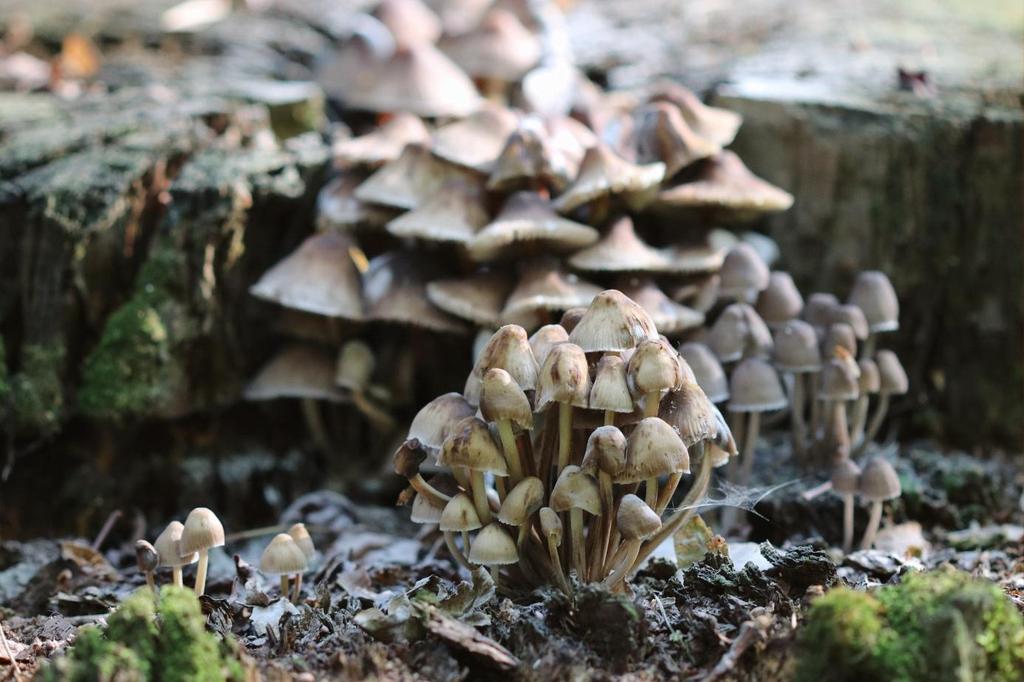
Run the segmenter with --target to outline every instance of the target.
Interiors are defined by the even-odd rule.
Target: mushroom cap
[[[349,254],[353,244],[350,238],[336,231],[311,235],[294,251],[263,274],[249,290],[252,295],[286,307],[329,317],[360,320],[363,316],[359,273]]]
[[[860,273],[856,279],[849,298],[849,303],[857,306],[863,311],[869,327],[872,332],[881,332],[897,330],[899,326],[899,301],[891,282],[885,273],[878,271],[866,271]]]
[[[525,117],[514,132],[508,136],[488,178],[488,189],[505,192],[537,184],[556,189],[566,186],[578,168],[561,148],[555,146],[543,124],[534,117]]]
[[[756,309],[759,314],[768,325],[773,328],[799,317],[803,307],[803,299],[790,274],[783,271],[771,271],[767,287],[762,290],[757,298]]]
[[[516,113],[509,109],[486,102],[483,107],[466,118],[444,125],[435,131],[433,141],[433,153],[437,156],[457,165],[464,166],[483,173],[490,173],[504,146],[509,135],[517,128],[519,117]]]
[[[834,307],[831,311],[832,316],[830,320],[834,323],[844,323],[850,326],[857,340],[863,340],[868,337],[870,330],[867,320],[863,312],[858,306],[851,304],[841,304]]]
[[[529,430],[533,428],[533,414],[529,400],[522,388],[516,383],[508,372],[495,366],[486,372],[482,381],[480,407],[481,414],[488,421],[509,420],[516,428]]]
[[[729,404],[729,410],[733,412],[764,412],[786,408],[788,402],[778,375],[773,366],[758,358],[746,358],[734,369],[730,381],[731,398]]]
[[[342,139],[333,143],[332,150],[335,165],[340,167],[357,165],[361,166],[378,167],[399,157],[408,143],[427,144],[430,140],[430,133],[426,126],[418,116],[405,112],[396,112],[391,119],[364,135]]]
[[[827,355],[831,353],[837,348],[842,348],[851,355],[855,355],[857,351],[857,342],[855,332],[851,326],[843,322],[837,322],[829,325],[826,332],[822,343],[823,353]]]
[[[556,210],[565,213],[603,196],[622,194],[642,196],[657,188],[665,174],[665,165],[659,162],[645,165],[639,165],[631,163],[614,152],[604,144],[600,142],[588,149],[581,162],[578,175],[575,180],[555,201]]]
[[[649,393],[667,391],[678,387],[683,383],[684,377],[683,360],[676,350],[662,338],[642,340],[630,357],[627,368],[630,387],[636,395],[644,396]],[[692,379],[692,373],[687,365],[684,372]]]
[[[581,270],[593,272],[651,272],[660,273],[673,271],[673,265],[669,258],[661,251],[644,243],[637,235],[631,218],[624,216],[612,224],[607,233],[596,243],[572,255],[568,261],[571,266]]]
[[[343,402],[348,399],[334,384],[335,360],[325,348],[308,344],[292,343],[277,353],[260,371],[244,390],[243,397],[251,401],[270,400],[282,398],[295,398]]]
[[[319,61],[316,67],[316,81],[330,97],[344,100],[353,90],[366,89],[372,85],[373,73],[395,50],[395,41],[387,27],[378,20],[368,14],[361,14],[354,17],[350,34],[330,57]]]
[[[839,460],[834,466],[832,470],[831,477],[832,487],[833,491],[840,495],[854,495],[858,493],[860,485],[861,469],[854,460],[847,457]]]
[[[308,568],[308,558],[289,533],[280,533],[275,535],[262,554],[260,561],[260,570],[265,573],[275,575],[302,573]]]
[[[484,527],[472,542],[468,558],[474,564],[491,566],[512,564],[518,562],[518,553],[515,542],[509,533],[499,524],[495,522]]]
[[[511,279],[503,272],[495,271],[483,271],[465,278],[434,280],[427,284],[427,297],[436,306],[446,312],[484,327],[497,325],[504,304],[513,286]]]
[[[858,361],[858,365],[860,372],[858,385],[860,394],[865,395],[879,393],[881,386],[880,372],[876,362],[869,358],[863,358]]]
[[[876,353],[875,360],[879,371],[880,385],[878,390],[882,393],[901,395],[907,393],[909,389],[909,379],[897,355],[889,350],[881,350]]]
[[[704,320],[704,314],[678,303],[669,298],[650,278],[633,278],[620,287],[621,291],[628,297],[646,310],[660,333],[667,335],[677,334],[688,329],[700,327]]]
[[[662,525],[661,520],[657,513],[652,509],[639,497],[632,493],[622,496],[616,518],[616,526],[624,538],[628,540],[640,540],[649,538],[659,531]]]
[[[544,486],[540,479],[535,477],[526,477],[517,483],[507,495],[500,508],[498,518],[501,522],[511,526],[521,526],[528,522],[532,514],[538,511],[544,503]]]
[[[536,246],[546,247],[544,251],[573,251],[595,243],[601,235],[592,227],[564,218],[556,213],[545,198],[536,192],[528,191],[519,191],[510,195],[501,210],[494,219],[480,230],[469,244],[470,256],[478,261],[489,261],[506,255],[515,245],[526,243]]]
[[[393,468],[396,474],[405,478],[410,479],[416,476],[420,473],[420,467],[427,457],[427,450],[415,439],[407,439],[399,445],[392,457]]]
[[[657,417],[648,417],[639,422],[627,438],[626,453],[626,465],[615,481],[619,483],[639,482],[650,478],[673,473],[689,473],[690,468],[688,451],[679,434],[671,425]]]
[[[474,181],[473,172],[437,158],[422,144],[409,143],[398,158],[383,165],[358,186],[354,192],[354,197],[363,202],[405,210],[413,210],[432,198],[448,182],[454,180]]]
[[[874,457],[864,466],[861,474],[859,492],[862,497],[873,502],[881,502],[899,497],[901,493],[901,486],[899,478],[893,466],[886,460],[880,457]]]
[[[362,391],[368,388],[375,365],[374,353],[366,343],[357,339],[346,342],[342,347],[336,363],[334,381],[337,386],[354,391]]]
[[[555,546],[560,546],[562,541],[563,531],[563,525],[559,516],[552,508],[547,506],[541,508],[539,512],[542,533],[546,540],[549,539],[553,540]]]
[[[702,160],[695,164],[687,174],[691,176],[687,181],[664,190],[658,194],[656,202],[659,206],[720,209],[748,213],[767,213],[787,210],[793,203],[792,195],[758,177],[747,168],[735,153],[724,149],[716,155]]]
[[[506,370],[524,391],[534,390],[537,386],[539,368],[532,352],[526,331],[521,326],[509,324],[500,328],[492,335],[483,349],[467,381],[464,393],[467,401],[471,404],[479,404],[481,385],[484,374],[494,366]]]
[[[558,323],[568,334],[571,334],[587,311],[588,307],[582,306],[569,309],[564,312]]]
[[[699,342],[688,342],[679,347],[679,353],[691,368],[697,383],[711,402],[722,402],[729,399],[729,387],[728,378],[720,362],[708,346]]]
[[[774,331],[774,350],[773,355],[774,363],[780,370],[797,373],[819,372],[822,363],[816,334],[811,324],[802,320],[789,320]]]
[[[566,403],[576,407],[587,407],[591,384],[587,360],[583,350],[572,342],[557,345],[551,349],[538,376],[536,405],[534,409],[538,412],[545,410],[553,402]]]
[[[537,64],[542,54],[540,41],[520,22],[516,15],[497,6],[485,15],[479,26],[469,32],[443,39],[439,46],[451,59],[473,77],[503,80],[509,82],[518,81]]]
[[[529,337],[529,343],[534,356],[539,365],[543,365],[550,351],[554,346],[568,341],[568,333],[562,325],[558,324],[549,324],[541,327]]]
[[[199,507],[192,510],[187,517],[183,527],[180,542],[180,551],[186,555],[194,552],[198,552],[225,545],[225,536],[223,526],[217,517],[209,508]]]
[[[604,352],[611,351],[620,352],[634,349],[643,340],[657,337],[657,329],[646,311],[619,291],[611,289],[600,293],[593,300],[569,336],[570,342],[579,346],[585,352]]]
[[[732,298],[745,302],[751,302],[757,299],[758,293],[767,288],[771,281],[771,274],[767,265],[755,249],[750,244],[741,241],[734,245],[726,255],[719,273],[720,279],[719,296],[723,298]]]
[[[385,25],[392,34],[397,45],[408,46],[423,43],[432,44],[441,36],[442,26],[440,19],[430,7],[420,0],[380,0],[370,14]]]
[[[855,400],[859,394],[858,377],[849,364],[844,360],[832,358],[823,366],[819,381],[818,398],[822,400],[843,401]],[[852,368],[857,368],[855,363]]]
[[[588,406],[592,409],[622,413],[632,413],[635,408],[629,386],[625,364],[622,358],[616,355],[604,355],[598,362],[589,396]]]
[[[465,324],[434,306],[427,297],[426,283],[429,278],[421,257],[417,254],[406,251],[390,251],[377,256],[371,260],[364,276],[364,296],[368,311],[368,319],[375,321],[421,328],[441,333],[463,333],[468,331]]]
[[[355,196],[356,189],[364,180],[363,175],[348,171],[329,181],[320,191],[317,196],[317,205],[316,226],[319,233],[346,232],[356,228],[378,229],[382,227],[398,213],[399,209],[372,204],[358,200]]]
[[[538,317],[546,317],[538,314],[553,311],[560,311],[589,304],[602,289],[597,286],[579,279],[575,274],[564,272],[553,259],[543,258],[531,262],[522,268],[520,279],[508,298],[502,311],[501,319],[507,322],[520,322],[528,326],[533,326]]]
[[[666,102],[654,102],[642,106],[635,111],[634,116],[635,123],[633,135],[635,141],[638,161],[642,163],[663,162],[666,167],[665,177],[672,177],[681,169],[699,160],[713,155],[719,152],[721,147],[712,141],[696,134],[686,122],[678,108]]]
[[[659,417],[674,428],[687,448],[703,441],[714,440],[719,434],[719,412],[698,385],[693,383],[684,383],[680,388],[668,392],[662,400],[659,407]]]
[[[183,524],[177,521],[172,521],[154,542],[154,546],[159,556],[159,565],[173,567],[188,565],[198,561],[198,554],[193,552],[181,554],[181,536],[184,528]]]
[[[463,419],[474,415],[476,411],[465,399],[460,393],[451,392],[442,395],[432,400],[422,407],[413,419],[408,432],[407,438],[417,440],[422,447],[431,452],[436,453],[442,446],[454,425]]]
[[[593,430],[588,439],[585,453],[580,468],[586,473],[595,476],[600,472],[610,475],[614,478],[618,477],[626,466],[626,439],[621,430],[612,425],[604,425]]]
[[[420,524],[438,524],[441,520],[444,507],[436,502],[430,497],[420,494],[416,494],[413,500],[410,515],[410,520],[415,523]]]
[[[815,328],[822,328],[831,324],[833,309],[839,305],[839,301],[833,294],[825,292],[814,292],[807,299],[802,314],[803,319]]]
[[[483,185],[476,179],[456,178],[447,182],[432,196],[426,199],[416,208],[399,216],[387,223],[387,231],[398,237],[411,237],[433,242],[468,244],[488,221],[489,217],[485,208]]]
[[[462,467],[475,471],[479,471],[503,477],[508,476],[507,466],[500,450],[494,440],[486,422],[475,417],[467,417],[456,424],[444,442],[438,460],[438,465],[450,467]]]
[[[753,308],[747,303],[733,303],[726,307],[711,326],[707,338],[708,345],[722,363],[736,361],[746,356],[767,357],[771,355],[773,348],[773,342],[770,330]]]
[[[551,491],[549,505],[555,512],[563,512],[578,508],[592,515],[601,514],[601,507],[599,490],[597,482],[593,477],[585,473],[577,465],[568,465],[563,469]]]
[[[152,544],[145,540],[140,539],[135,542],[135,552],[138,566],[140,571],[148,573],[153,571],[160,565],[160,557],[158,552]]]
[[[726,109],[709,106],[703,103],[695,93],[675,82],[665,81],[656,85],[655,89],[650,98],[652,102],[669,102],[677,107],[685,120],[695,133],[715,144],[723,147],[731,144],[742,122],[741,115]]]
[[[411,46],[400,47],[385,61],[371,66],[369,75],[363,78],[361,85],[346,94],[346,104],[352,108],[379,112],[406,111],[425,117],[456,117],[469,115],[481,107],[482,101],[470,79],[458,66],[431,44],[422,43]]]
[[[288,534],[295,542],[308,560],[314,556],[315,552],[315,546],[311,536],[308,531],[304,523],[294,523],[288,530]]]
[[[453,532],[472,531],[481,528],[482,524],[471,498],[465,493],[460,492],[452,497],[443,510],[439,522],[440,531]]]

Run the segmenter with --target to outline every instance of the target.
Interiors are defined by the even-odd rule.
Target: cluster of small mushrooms
[[[171,585],[183,587],[183,567],[197,563],[194,590],[197,595],[204,595],[206,586],[209,550],[225,545],[225,535],[222,523],[210,509],[200,506],[189,513],[184,524],[176,520],[171,522],[152,544],[145,540],[139,540],[134,544],[138,568],[145,576],[148,587],[157,590],[155,573],[160,567],[170,568],[172,573]],[[260,562],[260,569],[264,574],[280,576],[281,597],[297,602],[301,593],[302,577],[315,553],[314,542],[303,523],[295,523],[284,533],[277,534],[264,550]],[[291,590],[291,582],[293,575],[295,583]]]

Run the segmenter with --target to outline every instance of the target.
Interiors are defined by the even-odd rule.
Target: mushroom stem
[[[754,411],[749,414],[747,426],[744,436],[744,443],[741,456],[742,464],[739,483],[745,486],[749,484],[752,471],[757,439],[759,434],[761,412]]]
[[[365,394],[362,390],[356,390],[352,392],[353,402],[359,411],[381,432],[387,433],[394,429],[395,425],[395,420],[392,416],[372,402]]]
[[[676,472],[671,474],[666,484],[660,493],[655,511],[660,516],[664,513],[674,495],[683,475],[683,472]],[[690,450],[690,454],[696,457],[703,457],[704,451],[704,441],[700,441],[692,446]]]
[[[438,490],[424,479],[418,472],[415,476],[408,478],[409,483],[418,493],[423,495],[442,507],[450,501],[451,497]]]
[[[807,374],[807,378],[810,388],[811,416],[810,432],[810,439],[816,439],[822,418],[820,402],[818,398],[818,382],[817,380],[818,372],[812,372]]]
[[[843,543],[842,548],[844,553],[849,553],[852,549],[854,525],[854,495],[852,493],[843,495],[844,514],[843,519]]]
[[[620,581],[629,573],[636,562],[641,544],[640,539],[630,539],[623,543],[616,552],[612,559],[608,573],[603,582],[603,584],[606,588],[610,588]]]
[[[806,425],[804,417],[804,405],[805,401],[804,390],[804,380],[802,375],[798,373],[793,373],[793,386],[790,395],[792,438],[792,451],[799,461],[803,459],[806,442]]]
[[[570,461],[572,426],[572,405],[566,401],[559,404],[559,430],[557,470],[555,473],[556,478],[565,467],[569,465]]]
[[[301,405],[303,416],[315,446],[323,452],[330,452],[330,439],[317,400],[310,398],[301,399]]]
[[[850,429],[850,441],[855,447],[859,447],[860,443],[863,442],[868,413],[869,403],[869,396],[863,392],[857,399],[854,404],[853,412]]]
[[[158,591],[155,581],[154,576],[152,571],[145,571],[145,576],[148,587],[154,592]]]
[[[301,595],[302,579],[302,574],[298,573],[295,578],[294,590],[292,599],[292,603],[297,604],[299,603]]]
[[[289,587],[290,583],[290,577],[286,574],[281,574],[279,578],[280,580],[280,591],[282,599],[289,599],[289,595],[290,591]]]
[[[467,556],[471,546],[470,536],[468,531],[461,531],[461,535],[463,544],[463,551]]]
[[[570,509],[570,527],[572,539],[572,565],[580,579],[584,579],[586,564],[586,551],[584,535],[583,510],[577,507]]]
[[[657,477],[650,477],[645,480],[645,501],[649,507],[653,509],[657,507],[659,496],[659,489]]]
[[[489,502],[487,498],[486,490],[483,472],[478,470],[471,470],[471,486],[473,501],[480,519],[484,525],[488,524],[492,521],[492,516]]]
[[[183,587],[182,567],[178,566],[174,566],[172,569],[172,584],[177,587]]]
[[[660,391],[651,391],[646,393],[644,401],[644,418],[658,416],[660,401]]]
[[[567,595],[571,595],[571,590],[560,560],[558,546],[550,536],[547,540],[548,553],[553,570],[558,578],[559,586]]]
[[[195,581],[194,590],[197,596],[203,595],[205,591],[206,580],[207,576],[208,558],[208,549],[200,549]]]
[[[450,553],[457,563],[463,567],[468,571],[472,572],[473,568],[468,561],[462,551],[460,551],[455,542],[453,531],[444,531],[443,534],[446,545]],[[468,542],[466,546],[468,552]],[[468,533],[466,537],[468,540]]]
[[[523,468],[511,422],[509,419],[499,419],[497,422],[497,428],[509,470],[510,476],[510,484],[514,487],[523,477]]]
[[[598,478],[600,498],[602,507],[596,534],[598,541],[594,543],[594,549],[590,561],[590,576],[595,577],[603,575],[605,559],[608,551],[614,519],[615,508],[614,503],[613,482],[610,474],[600,470],[598,470]]]
[[[863,451],[869,443],[875,440],[881,428],[888,410],[890,397],[888,393],[882,392],[875,410],[869,422],[865,436],[861,443],[859,451]]]
[[[611,410],[604,410],[604,425],[615,425],[615,412]]]
[[[496,590],[498,589],[500,582],[500,570],[498,564],[493,564],[488,567],[493,582]]]
[[[871,508],[868,523],[860,546],[861,550],[868,549],[873,545],[875,537],[880,525],[883,507],[883,501],[873,500]]]

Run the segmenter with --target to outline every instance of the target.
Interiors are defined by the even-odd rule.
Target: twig
[[[16,660],[14,655],[9,647],[4,628],[2,623],[0,623],[0,647],[2,647],[4,655],[10,660],[12,669],[16,679],[21,673],[20,667]]]
[[[741,626],[739,633],[732,643],[729,650],[725,653],[716,666],[703,678],[703,682],[714,682],[723,678],[735,668],[739,660],[750,646],[762,638],[762,632],[753,621],[746,621]]]
[[[121,518],[122,514],[121,510],[115,510],[110,514],[92,543],[91,547],[94,551],[98,551],[109,534],[116,522]]]

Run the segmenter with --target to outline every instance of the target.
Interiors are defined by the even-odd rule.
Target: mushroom
[[[770,330],[750,304],[740,302],[728,305],[717,318],[708,333],[706,339],[708,345],[723,364],[740,361],[743,357],[769,357],[772,351],[773,343]]]
[[[596,367],[594,379],[591,388],[588,401],[589,409],[604,411],[604,425],[614,425],[616,414],[631,414],[635,409],[628,382],[626,366],[622,358],[616,355],[609,354],[601,357]]]
[[[407,435],[407,440],[415,440],[427,453],[435,456],[440,450],[452,427],[461,420],[475,414],[475,410],[460,393],[449,392],[432,400],[419,410],[413,419]]]
[[[657,190],[665,174],[665,165],[660,162],[643,165],[633,164],[619,156],[603,143],[599,142],[588,149],[580,165],[579,172],[575,180],[555,201],[555,207],[560,212],[565,213],[598,200],[609,201],[612,196],[621,195],[632,208],[640,208],[648,201],[652,192]],[[607,202],[604,207],[595,212],[591,222],[600,223],[607,211]]]
[[[773,361],[778,371],[791,375],[792,385],[789,392],[792,445],[794,454],[798,457],[802,457],[806,450],[807,430],[805,415],[807,395],[816,396],[815,377],[821,368],[821,359],[814,328],[804,320],[794,319],[786,322],[775,331]]]
[[[287,531],[302,551],[308,560],[311,560],[315,554],[315,546],[311,536],[308,531],[304,523],[295,523]]]
[[[387,231],[400,238],[415,238],[430,242],[468,245],[489,219],[484,203],[484,193],[482,183],[476,179],[454,178],[443,185],[431,196],[425,199],[414,209],[399,216],[387,223]]]
[[[135,552],[139,571],[144,574],[147,584],[152,591],[156,592],[157,588],[153,574],[160,562],[159,554],[152,544],[145,540],[141,539],[135,542]]]
[[[440,19],[431,8],[419,0],[380,0],[370,14],[387,27],[394,37],[396,44],[400,46],[407,46],[421,44],[432,44],[441,36],[442,26]]]
[[[198,555],[194,552],[183,554],[181,548],[181,538],[184,527],[179,521],[172,521],[158,537],[154,543],[154,547],[158,553],[160,566],[169,566],[172,570],[172,584],[178,587],[183,587],[182,572],[182,566],[189,565],[198,561]]]
[[[408,143],[427,144],[430,140],[430,132],[418,116],[405,112],[396,112],[389,120],[365,135],[339,140],[332,145],[332,153],[336,167],[361,166],[375,168],[398,158]]]
[[[536,65],[542,54],[541,44],[537,37],[526,28],[512,12],[496,7],[487,12],[478,26],[469,32],[444,38],[438,45],[450,58],[470,75],[482,82],[484,93],[495,99],[504,99],[506,85],[517,82]]]
[[[376,363],[373,352],[366,343],[358,339],[354,339],[345,343],[339,352],[335,370],[335,384],[349,392],[355,405],[364,416],[382,432],[389,433],[394,426],[394,418],[384,409],[378,406],[367,394],[371,387],[371,379]]]
[[[590,306],[584,307],[581,306],[565,311],[559,321],[559,325],[565,330],[567,334],[571,334],[587,311]]]
[[[518,534],[516,544],[520,562],[523,566],[524,571],[529,570],[527,559],[526,545],[531,527],[531,519],[544,503],[544,486],[541,480],[535,477],[526,477],[517,483],[511,490],[501,505],[498,515],[498,520],[507,525],[518,528]]]
[[[364,296],[367,307],[367,319],[374,321],[400,325],[442,333],[464,333],[468,330],[463,322],[448,315],[433,305],[427,296],[426,284],[431,274],[430,269],[420,256],[408,251],[392,251],[381,254],[370,261],[364,276]]]
[[[866,271],[860,273],[855,282],[848,301],[862,310],[869,326],[869,335],[864,344],[862,352],[864,357],[872,357],[874,353],[877,333],[897,330],[899,326],[899,300],[887,275],[879,271]]]
[[[770,273],[767,286],[758,294],[755,309],[770,328],[774,329],[780,327],[786,323],[799,317],[804,305],[803,298],[789,273],[781,271],[774,271]]]
[[[656,85],[650,99],[653,102],[668,102],[677,107],[686,122],[696,134],[719,146],[728,146],[733,141],[742,121],[742,116],[729,110],[706,105],[691,91],[678,83],[671,81],[664,81]]]
[[[505,272],[493,270],[479,272],[468,277],[436,280],[427,283],[427,297],[434,305],[446,312],[483,327],[496,327],[502,310],[514,283]]]
[[[539,252],[559,252],[574,251],[594,244],[599,238],[599,233],[592,227],[565,218],[557,214],[543,196],[534,191],[518,191],[510,195],[497,215],[478,232],[468,246],[471,257],[478,261],[490,261],[509,255],[517,248]]]
[[[683,380],[683,368],[680,356],[664,338],[642,340],[628,361],[627,372],[630,387],[643,401],[645,417],[657,416],[661,397],[664,393],[679,387]]]
[[[711,402],[716,403],[727,401],[730,397],[728,379],[720,362],[707,345],[699,342],[688,342],[679,347],[679,353],[691,368],[697,383]]]
[[[587,407],[590,390],[590,382],[588,364],[583,350],[572,342],[558,344],[550,351],[540,372],[537,384],[536,412],[543,412],[554,403],[558,403],[558,448],[557,467],[555,472],[556,478],[569,463],[571,450],[573,407]],[[541,474],[542,480],[546,480],[550,473],[542,467]]]
[[[482,527],[482,523],[471,498],[465,493],[460,492],[453,496],[444,507],[439,520],[439,528],[442,532],[449,551],[459,564],[472,571],[471,567],[463,552],[469,552],[471,545],[469,538],[469,533]],[[463,551],[459,550],[454,541],[454,535],[457,532],[461,533],[463,541]]]
[[[684,182],[663,190],[656,196],[655,209],[662,210],[679,208],[702,209],[725,213],[725,218],[746,219],[765,213],[787,210],[793,203],[792,195],[758,177],[747,168],[736,154],[728,150],[724,150],[716,155],[699,161],[681,175]]]
[[[420,466],[427,456],[426,450],[417,439],[411,438],[404,441],[398,448],[393,456],[393,465],[395,473],[407,479],[410,485],[418,494],[431,499],[435,504],[442,505],[446,504],[450,498],[447,494],[435,488],[425,480],[419,470]],[[457,428],[456,424],[451,428]]]
[[[637,304],[617,290],[607,290],[597,295],[569,334],[569,341],[578,346],[585,352],[620,352],[632,350],[643,340],[657,337],[657,330],[649,315]]]
[[[600,287],[581,280],[575,275],[564,271],[553,259],[541,258],[525,264],[521,269],[520,280],[510,295],[501,313],[501,320],[505,322],[521,322],[528,327],[536,326],[536,320],[548,318],[550,313],[587,305],[601,291]]]
[[[260,561],[260,570],[270,575],[278,575],[280,579],[280,591],[282,599],[291,599],[290,580],[291,575],[296,574],[299,578],[308,567],[308,559],[296,541],[287,533],[280,533],[275,535],[262,554]],[[296,588],[295,596],[292,600],[297,603],[299,592]]]
[[[851,355],[855,356],[857,349],[857,341],[855,333],[852,327],[848,324],[844,322],[835,322],[827,327],[822,344],[822,350],[824,355],[828,355],[837,347],[842,348]]]
[[[909,391],[909,380],[903,367],[895,353],[888,350],[879,350],[875,357],[875,361],[879,372],[879,387],[878,391],[879,399],[868,425],[866,434],[860,445],[861,451],[876,438],[887,413],[891,395],[903,395]]]
[[[491,573],[492,578],[496,586],[499,584],[499,566],[517,563],[519,559],[514,540],[504,528],[498,523],[489,523],[480,532],[473,543],[469,553],[469,561],[475,564],[487,566]]]
[[[598,485],[593,477],[585,473],[577,465],[568,465],[562,468],[550,496],[550,507],[556,512],[568,512],[570,521],[571,564],[580,579],[585,580],[587,576],[586,545],[585,547],[583,511],[593,515],[601,515],[601,503]]]
[[[867,549],[871,547],[880,524],[883,505],[885,501],[899,497],[901,493],[901,485],[896,471],[888,461],[879,457],[875,457],[869,460],[861,472],[859,493],[865,499],[871,502],[871,507],[868,524],[866,528],[860,545],[861,549]]]
[[[730,381],[730,394],[729,411],[736,415],[737,423],[734,432],[739,434],[742,467],[738,480],[740,486],[749,484],[760,426],[760,418],[762,413],[786,408],[788,402],[776,372],[770,364],[758,358],[747,358],[740,363],[733,372]]]
[[[673,263],[665,253],[643,242],[636,233],[632,219],[628,217],[622,217],[613,223],[604,236],[596,243],[572,255],[568,261],[571,266],[577,269],[590,272],[634,273],[639,272],[664,273],[673,271]]]
[[[858,399],[858,371],[856,363],[852,361],[852,355],[847,354],[841,347],[837,347],[835,356],[825,364],[820,375],[818,398],[823,404],[823,412],[826,422],[824,437],[827,450],[833,450],[836,442],[840,439],[848,442],[849,436],[846,403]],[[826,451],[826,455],[834,454]]]
[[[550,351],[554,346],[568,341],[568,333],[564,327],[560,324],[549,324],[541,327],[529,337],[529,344],[538,365],[543,365]],[[576,311],[580,308],[574,308]]]
[[[841,304],[833,294],[824,292],[815,292],[808,297],[802,312],[802,318],[816,329],[816,333],[820,336],[824,334],[824,330],[833,322],[833,310]]]
[[[518,325],[509,324],[498,329],[486,344],[467,380],[464,391],[465,398],[472,405],[479,405],[482,379],[486,371],[494,367],[504,368],[524,391],[533,391],[537,386],[539,367],[531,349],[526,331]]]
[[[860,487],[861,468],[849,457],[840,458],[833,468],[831,476],[832,490],[842,498],[844,507],[843,520],[843,539],[842,548],[844,553],[849,553],[852,549],[854,525],[854,498]]]
[[[604,584],[608,589],[626,577],[637,558],[642,543],[660,530],[662,526],[661,520],[656,512],[636,495],[626,494],[621,500],[616,517],[617,527],[624,540],[610,560]]]
[[[225,536],[223,526],[216,516],[209,508],[200,507],[192,510],[187,517],[183,527],[180,542],[180,550],[182,554],[187,555],[198,552],[198,564],[194,588],[197,595],[204,595],[207,574],[208,560],[208,553],[210,549],[225,545]]]
[[[866,425],[867,421],[870,395],[878,394],[881,387],[881,381],[880,372],[877,364],[872,358],[862,358],[858,363],[860,373],[859,378],[859,395],[853,407],[850,428],[850,441],[857,447],[864,439]]]
[[[480,410],[485,420],[495,422],[509,471],[511,485],[517,485],[524,475],[523,460],[519,452],[514,429],[533,430],[533,414],[529,399],[525,393],[504,369],[495,367],[487,371],[482,383]]]
[[[660,333],[667,335],[676,335],[687,330],[699,327],[704,322],[704,314],[671,300],[650,278],[633,278],[624,283],[620,288],[623,293],[646,310]]]
[[[634,113],[635,124],[634,133],[638,161],[645,163],[662,162],[666,165],[665,177],[670,178],[683,168],[699,160],[715,154],[722,149],[709,139],[697,135],[686,122],[678,108],[666,102],[655,102],[638,107]]]
[[[514,112],[504,107],[492,104],[485,104],[481,109],[467,117],[440,127],[434,133],[432,150],[435,155],[449,162],[472,169],[484,174],[490,173],[508,138],[517,128],[520,117]]]
[[[504,478],[509,475],[507,465],[485,422],[475,417],[467,417],[454,426],[450,434],[444,443],[437,464],[448,467],[468,469],[470,476],[470,486],[474,504],[478,515],[483,523],[490,523],[492,517],[488,499],[484,475],[488,473]]]
[[[768,267],[754,248],[746,242],[738,242],[729,251],[725,257],[720,272],[719,296],[724,299],[730,299],[743,303],[752,303],[756,301],[760,293],[768,288],[771,282],[771,274]]]
[[[625,467],[616,479],[617,483],[634,483],[645,482],[645,493],[647,503],[652,509],[658,507],[659,493],[658,477],[690,473],[689,455],[679,433],[663,420],[657,417],[647,417],[638,423],[627,438]]]
[[[597,479],[602,511],[596,536],[600,541],[591,542],[595,551],[591,554],[590,576],[603,575],[604,560],[609,550],[615,512],[613,483],[621,476],[626,465],[626,438],[618,428],[612,425],[606,425],[594,429],[589,436],[584,457],[580,466],[581,471]]]
[[[423,144],[409,143],[398,158],[385,164],[366,179],[354,190],[354,197],[362,202],[404,210],[413,210],[431,198],[448,182],[454,180],[473,180],[473,172],[437,158]]]
[[[487,181],[487,187],[493,191],[506,192],[528,189],[546,195],[551,189],[558,191],[565,187],[578,168],[563,151],[554,145],[549,133],[536,117],[528,117],[521,120],[517,129],[508,137],[502,150],[494,164]]]

